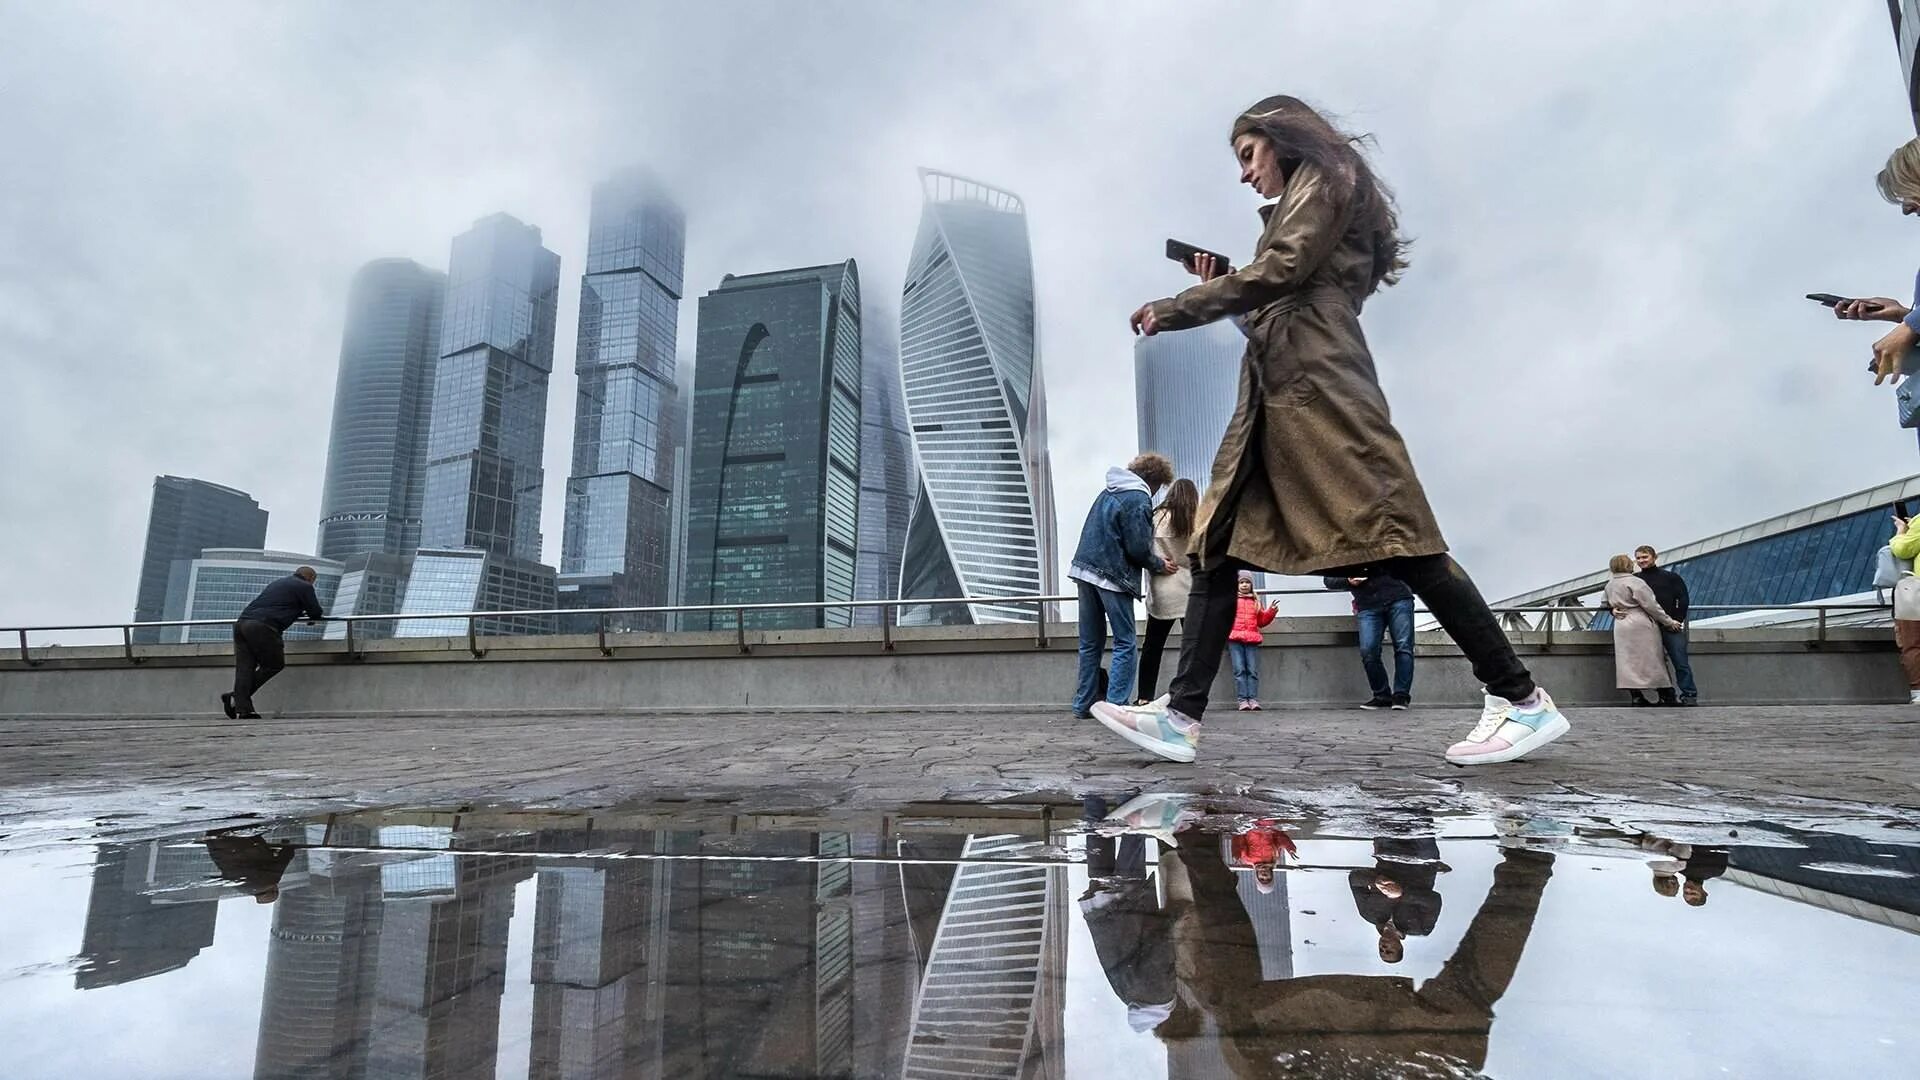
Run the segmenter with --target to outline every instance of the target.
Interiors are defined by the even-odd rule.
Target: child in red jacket
[[[1263,639],[1261,628],[1270,624],[1277,615],[1278,601],[1263,607],[1255,594],[1253,574],[1249,571],[1240,571],[1236,613],[1228,644],[1237,692],[1239,711],[1258,711],[1262,708],[1258,700],[1258,649]]]

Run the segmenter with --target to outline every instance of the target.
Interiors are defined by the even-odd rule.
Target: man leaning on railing
[[[258,719],[251,694],[284,668],[283,632],[298,619],[322,620],[325,616],[312,585],[317,576],[315,569],[303,565],[288,576],[269,583],[243,611],[234,624],[235,679],[233,692],[221,694],[222,709],[229,719]]]

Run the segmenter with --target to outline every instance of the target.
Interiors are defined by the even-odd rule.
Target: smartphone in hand
[[[1178,262],[1191,271],[1195,269],[1195,261],[1199,256],[1208,255],[1213,256],[1217,273],[1224,273],[1233,269],[1229,259],[1224,255],[1177,240],[1169,238],[1166,242],[1165,254],[1168,259]]]
[[[1806,298],[1829,307],[1836,307],[1841,304],[1850,302],[1851,298],[1825,293],[1806,293]]]

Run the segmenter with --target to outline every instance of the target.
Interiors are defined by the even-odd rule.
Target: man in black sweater
[[[1409,707],[1414,667],[1414,594],[1407,584],[1387,574],[1377,572],[1369,577],[1324,577],[1323,582],[1327,589],[1352,592],[1362,662],[1370,685],[1371,697],[1361,708],[1370,710],[1390,707],[1398,711]],[[1390,632],[1394,644],[1395,668],[1391,685],[1380,656],[1383,639]]]
[[[1669,616],[1684,625],[1677,631],[1661,630],[1666,655],[1673,667],[1680,706],[1697,706],[1698,691],[1690,665],[1686,624],[1688,620],[1689,596],[1685,580],[1679,575],[1657,565],[1658,552],[1650,546],[1643,545],[1635,550],[1635,560],[1640,569],[1637,576],[1648,584],[1660,606]]]
[[[233,691],[221,695],[223,710],[229,718],[258,719],[251,694],[284,668],[283,632],[300,618],[317,620],[325,618],[313,586],[317,575],[313,567],[301,566],[290,575],[270,583],[242,612],[234,625],[235,678]]]

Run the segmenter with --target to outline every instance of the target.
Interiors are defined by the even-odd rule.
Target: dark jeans
[[[235,676],[233,694],[233,703],[237,711],[243,714],[255,711],[251,694],[264,685],[284,668],[284,651],[281,633],[268,624],[255,620],[238,620],[234,625]]]
[[[1662,639],[1666,654],[1674,669],[1675,685],[1680,699],[1686,701],[1698,700],[1698,691],[1690,665],[1687,633],[1683,631],[1672,631],[1662,630]]]
[[[1144,641],[1139,654],[1138,671],[1139,698],[1150,700],[1154,698],[1158,681],[1160,664],[1165,645],[1172,629],[1178,620],[1160,620],[1149,615]]]
[[[1410,596],[1384,608],[1362,609],[1355,612],[1358,628],[1359,648],[1373,699],[1380,700],[1395,698],[1409,701],[1414,671],[1414,602]],[[1391,686],[1380,656],[1384,634],[1389,630],[1394,644],[1395,668]]]
[[[1463,569],[1448,554],[1388,559],[1366,567],[1340,569],[1341,576],[1360,576],[1383,571],[1408,584],[1469,660],[1475,675],[1492,695],[1516,702],[1532,695],[1535,686],[1526,667],[1521,663],[1484,599]],[[1195,720],[1203,716],[1237,610],[1237,572],[1249,566],[1223,554],[1231,532],[1214,525],[1208,540],[1220,549],[1208,557],[1211,568],[1196,566],[1185,620],[1179,670],[1171,686],[1171,708]]]
[[[1096,698],[1099,672],[1109,626],[1113,635],[1112,663],[1109,672],[1108,700],[1117,704],[1131,704],[1136,653],[1134,597],[1099,588],[1085,582],[1075,581],[1078,588],[1079,651],[1078,681],[1072,708],[1076,716],[1088,713]]]

